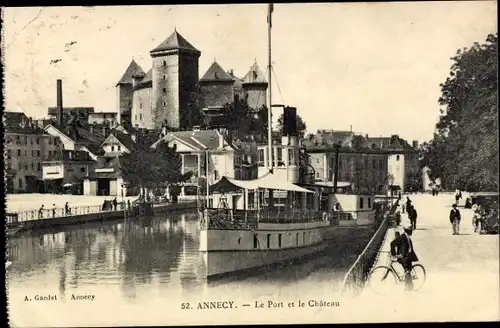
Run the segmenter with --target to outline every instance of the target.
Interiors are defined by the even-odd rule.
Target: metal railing
[[[377,254],[385,237],[387,230],[392,220],[392,216],[395,210],[395,206],[392,206],[386,213],[382,222],[364,249],[346,274],[343,281],[342,286],[341,294],[349,292],[357,296],[363,289],[369,273],[376,259]]]
[[[21,222],[50,219],[73,216],[91,214],[107,212],[112,211],[123,211],[126,205],[126,204],[118,201],[116,208],[112,205],[107,207],[108,208],[103,208],[103,205],[97,205],[83,206],[69,207],[67,211],[65,208],[47,208],[36,210],[22,211],[14,213],[6,213],[7,224],[15,224]]]

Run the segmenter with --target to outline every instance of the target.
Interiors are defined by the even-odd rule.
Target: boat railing
[[[200,229],[205,230],[255,230],[257,227],[257,211],[250,211],[226,209],[218,209],[208,208],[199,213],[199,217]]]
[[[199,213],[200,229],[214,229],[237,230],[252,230],[256,229],[258,223],[304,223],[326,221],[331,221],[331,216],[327,213],[308,210],[280,211],[263,209],[259,210],[244,210],[234,209],[212,208],[207,208]]]

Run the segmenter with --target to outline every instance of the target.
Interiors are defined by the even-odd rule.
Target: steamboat
[[[225,176],[207,188],[207,197],[204,207],[199,209],[200,231],[200,244],[199,249],[204,259],[208,279],[215,279],[273,265],[286,263],[322,252],[332,243],[346,243],[353,238],[371,237],[376,220],[376,212],[373,195],[362,195],[349,193],[349,183],[340,184],[336,181],[330,182],[316,183],[313,178],[306,181],[303,176],[303,165],[297,128],[296,107],[272,106],[271,69],[271,24],[268,28],[269,46],[268,79],[268,120],[271,121],[271,107],[283,107],[284,119],[282,129],[281,144],[273,145],[272,126],[268,124],[268,143],[263,152],[263,164],[259,169],[259,178],[251,180],[238,180]],[[269,5],[268,23],[272,12],[272,5]]]

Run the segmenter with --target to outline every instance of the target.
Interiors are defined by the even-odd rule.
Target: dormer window
[[[258,76],[256,71],[253,71],[253,79],[256,80],[257,80]]]
[[[214,78],[217,79],[218,79],[218,75],[216,71],[214,74]]]

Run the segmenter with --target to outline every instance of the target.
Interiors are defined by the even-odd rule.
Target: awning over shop
[[[218,182],[210,186],[210,193],[223,193],[241,190],[244,189],[248,190],[263,189],[268,189],[288,191],[298,192],[305,193],[314,193],[314,192],[278,178],[272,174],[268,174],[258,179],[252,180],[239,180],[231,179],[226,177],[222,177]]]

